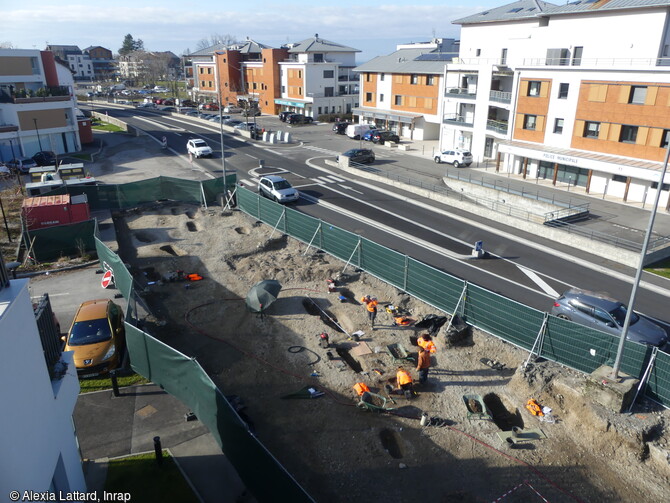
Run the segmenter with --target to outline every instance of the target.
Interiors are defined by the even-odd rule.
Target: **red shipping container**
[[[86,196],[84,195],[70,197],[70,195],[59,195],[55,196],[49,196],[33,197],[24,199],[22,206],[22,216],[27,228],[31,230],[72,223],[83,221],[90,218],[90,214]]]

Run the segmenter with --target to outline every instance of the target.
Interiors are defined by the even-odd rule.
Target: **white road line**
[[[534,272],[524,267],[517,265],[517,267],[535,283],[545,292],[550,295],[556,298],[559,297],[560,294],[556,291],[547,283]]]
[[[257,185],[257,181],[255,182],[252,180],[242,179],[238,181],[240,182],[239,183],[245,184],[252,187]]]
[[[346,185],[340,184],[341,187],[351,191],[355,192],[359,194],[365,194],[362,192],[357,190],[352,188],[352,187]]]
[[[316,178],[312,178],[315,182],[324,184],[331,183],[332,183],[330,180],[325,177],[314,177]]]
[[[337,182],[341,183],[347,181],[345,180],[334,176],[330,176],[329,178],[333,179]]]

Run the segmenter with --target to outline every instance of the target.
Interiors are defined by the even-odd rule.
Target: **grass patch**
[[[663,277],[670,278],[670,258],[669,258],[653,264],[649,266],[644,269],[646,271]]]
[[[97,391],[112,389],[111,380],[108,376],[100,378],[86,378],[80,379],[80,393],[87,393]],[[128,376],[117,376],[117,380],[119,387],[123,387],[149,383],[150,381],[138,374],[132,374]]]
[[[118,492],[129,493],[132,501],[142,502],[157,501],[164,503],[198,503],[198,500],[168,452],[163,451],[163,462],[161,466],[156,463],[154,453],[145,454],[110,460],[104,490],[108,492]]]
[[[92,129],[100,131],[117,132],[125,132],[123,129],[115,125],[108,123],[97,123],[92,126]]]
[[[90,154],[71,154],[70,157],[71,157],[83,160],[84,161],[92,162],[92,158]]]

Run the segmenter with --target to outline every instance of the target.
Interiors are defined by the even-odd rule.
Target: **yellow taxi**
[[[107,299],[98,299],[84,302],[80,306],[75,316],[71,327],[65,339],[65,346],[64,351],[74,351],[74,361],[79,377],[93,377],[107,372],[119,366],[122,357],[125,340],[125,332],[123,322],[124,317],[121,307]]]

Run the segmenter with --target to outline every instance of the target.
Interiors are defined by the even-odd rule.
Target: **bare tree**
[[[7,41],[2,41],[4,42],[0,42],[0,49],[13,49],[14,47],[14,46],[11,42]]]
[[[197,42],[196,47],[196,51],[198,51],[219,44],[229,45],[237,43],[236,37],[232,35],[228,34],[223,35],[219,34],[213,34],[208,37],[204,38]]]

